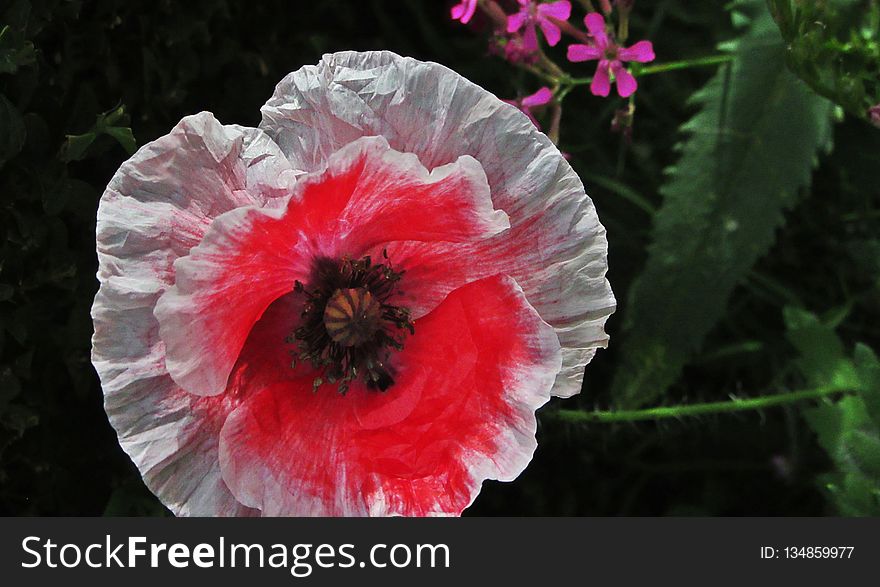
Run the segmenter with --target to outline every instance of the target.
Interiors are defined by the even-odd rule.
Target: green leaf
[[[829,454],[835,469],[822,477],[822,484],[840,515],[880,515],[880,429],[877,410],[880,405],[880,363],[871,349],[863,344],[857,345],[852,358],[845,356],[843,345],[831,325],[824,324],[814,315],[799,309],[785,308],[785,321],[788,328],[787,336],[799,353],[795,365],[809,386],[835,385],[859,393],[833,401],[829,400],[815,407],[805,409],[803,415],[811,429],[816,433],[819,444]]]
[[[834,470],[823,477],[822,481],[834,505],[842,515],[880,515],[880,435],[877,427],[868,417],[863,400],[857,396],[850,396],[837,401],[804,410],[804,416],[808,424],[816,433],[820,445],[828,454],[834,465]],[[880,389],[874,389],[873,393],[880,393]]]
[[[787,306],[784,310],[784,319],[787,329],[787,338],[799,352],[800,356],[795,363],[811,387],[834,386],[843,389],[858,390],[861,385],[859,376],[853,363],[845,354],[845,350],[841,341],[834,331],[832,326],[821,323],[818,317],[804,310]]]
[[[15,106],[4,96],[0,93],[0,169],[9,160],[19,153],[24,145],[26,137],[26,128],[22,116]]]
[[[7,25],[0,27],[0,74],[5,73],[16,73],[19,68],[33,64],[36,60],[36,56],[33,44],[27,40],[18,44],[15,40],[10,27]]]
[[[880,362],[872,349],[861,343],[856,345],[854,354],[855,366],[862,385],[862,398],[868,414],[876,427],[880,428]]]
[[[128,117],[125,113],[124,105],[97,116],[95,124],[88,132],[77,135],[68,135],[66,143],[62,147],[61,157],[62,161],[77,161],[87,157],[89,149],[101,135],[107,135],[116,140],[126,151],[130,155],[134,153],[137,147],[135,138],[129,126],[122,126],[128,124]]]
[[[108,135],[114,138],[126,151],[130,155],[134,153],[137,149],[136,140],[130,128],[126,127],[108,127],[103,131]]]
[[[80,135],[67,135],[67,141],[64,146],[62,159],[65,161],[75,161],[83,159],[88,149],[97,137],[96,133],[90,132]]]
[[[678,377],[683,366],[699,349],[703,339],[722,315],[732,290],[773,243],[776,229],[783,223],[783,212],[795,204],[800,190],[809,184],[817,153],[830,148],[832,104],[814,94],[784,66],[784,46],[780,34],[762,3],[753,0],[741,5],[751,16],[746,34],[730,45],[735,58],[729,67],[724,67],[691,100],[701,111],[681,128],[688,138],[679,146],[682,155],[661,189],[664,201],[654,219],[653,238],[645,268],[631,290],[627,306],[621,365],[611,388],[617,404],[628,409],[656,400]]]

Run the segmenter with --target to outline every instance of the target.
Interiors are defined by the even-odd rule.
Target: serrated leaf
[[[875,430],[870,431],[862,430],[849,430],[843,439],[843,443],[846,448],[846,453],[852,458],[854,466],[866,477],[873,480],[876,485],[880,480],[880,439],[877,435]]]
[[[842,343],[831,325],[822,324],[818,317],[804,310],[792,307],[786,307],[783,312],[787,331],[787,337],[800,354],[795,363],[811,387],[830,386],[854,390],[860,388],[860,380],[853,362],[847,357]]]
[[[634,408],[657,399],[678,377],[683,366],[697,351],[706,335],[722,315],[731,292],[758,259],[773,243],[776,229],[783,223],[783,212],[796,203],[799,190],[807,185],[818,153],[830,147],[832,104],[816,95],[785,68],[783,42],[776,27],[762,3],[753,1],[744,4],[752,17],[747,33],[733,44],[734,59],[729,69],[723,67],[692,100],[701,111],[681,129],[689,136],[679,147],[682,155],[661,190],[665,200],[654,219],[653,240],[645,268],[631,290],[626,315],[623,360],[611,388],[618,405]]]
[[[872,350],[863,344],[857,345],[852,359],[846,356],[841,341],[831,326],[824,324],[814,315],[800,309],[786,308],[784,312],[788,338],[799,352],[799,357],[794,363],[809,386],[833,385],[859,393],[834,401],[830,400],[803,410],[804,417],[811,429],[816,433],[819,444],[828,454],[834,464],[834,471],[823,476],[822,483],[840,515],[880,515],[880,428],[874,411],[880,403],[880,364]]]
[[[867,412],[876,427],[880,428],[880,362],[872,349],[859,342],[856,346],[854,353],[854,362],[861,384],[861,395]]]
[[[852,516],[880,515],[880,441],[876,427],[867,416],[864,403],[859,397],[853,396],[804,410],[804,417],[816,434],[820,445],[831,457],[835,470],[823,477],[823,483],[828,491],[832,501],[840,514]]]

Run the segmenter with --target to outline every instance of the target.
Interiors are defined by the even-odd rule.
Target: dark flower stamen
[[[395,271],[388,262],[373,264],[370,257],[366,256],[360,260],[319,258],[315,260],[308,287],[297,280],[293,291],[305,296],[300,325],[287,340],[297,344],[296,357],[309,363],[319,372],[312,383],[315,390],[325,382],[338,384],[339,393],[346,394],[351,382],[361,377],[369,388],[384,391],[394,384],[393,369],[389,363],[392,351],[401,350],[406,333],[413,334],[414,328],[408,309],[388,303],[405,271]]]

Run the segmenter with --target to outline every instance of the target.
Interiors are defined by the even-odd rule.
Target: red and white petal
[[[221,465],[225,481],[239,501],[270,515],[457,515],[473,501],[485,479],[512,480],[526,467],[535,449],[536,410],[548,400],[561,362],[560,347],[553,329],[540,318],[512,279],[498,276],[462,287],[416,324],[416,334],[407,340],[406,347],[395,358],[396,382],[386,393],[374,392],[357,383],[343,397],[330,387],[312,391],[311,378],[293,379],[250,391],[225,424],[221,436]]]
[[[362,136],[384,136],[394,150],[416,154],[423,165],[430,170],[468,155],[478,160],[486,174],[495,208],[507,212],[513,229],[538,215],[543,232],[535,242],[520,241],[510,245],[510,254],[526,253],[534,260],[533,248],[543,249],[536,257],[546,264],[542,269],[543,282],[530,278],[530,272],[509,272],[523,287],[527,297],[543,318],[553,325],[565,346],[565,373],[581,368],[598,347],[606,345],[607,338],[602,331],[605,319],[614,311],[615,301],[605,277],[607,249],[606,236],[581,182],[555,146],[523,113],[441,65],[417,61],[387,52],[348,52],[326,55],[317,66],[307,66],[289,75],[277,85],[274,95],[264,107],[262,127],[278,143],[296,168],[312,171],[325,168],[331,153]],[[560,377],[553,395],[569,396],[580,391],[580,377]],[[559,299],[560,291],[571,291],[586,273],[592,281],[588,294],[579,294],[573,299]],[[570,333],[590,332],[584,339]],[[517,261],[519,267],[531,267],[530,263]]]
[[[200,241],[215,215],[243,205],[281,206],[297,175],[271,139],[257,129],[220,125],[209,113],[184,118],[170,133],[144,146],[118,170],[100,201],[97,220],[98,276],[101,285],[92,308],[94,327],[92,361],[101,379],[106,410],[122,446],[140,470],[148,487],[176,514],[239,516],[254,512],[234,499],[219,475],[217,435],[232,406],[219,401],[201,400],[181,390],[168,375],[164,365],[164,348],[152,310],[158,298],[173,282],[173,262]]]
[[[549,211],[492,238],[470,243],[439,243],[403,242],[382,243],[373,252],[374,257],[385,250],[395,265],[407,270],[394,304],[408,307],[415,319],[430,313],[449,293],[466,284],[495,275],[518,275],[523,289],[533,291],[531,303],[537,303],[546,309],[542,318],[555,327],[563,348],[564,365],[554,395],[567,397],[579,392],[584,368],[592,358],[597,347],[604,346],[607,340],[603,327],[607,314],[608,285],[605,276],[603,233],[597,221],[588,217],[583,220],[596,222],[597,226],[573,227],[576,232],[590,235],[588,242],[568,242],[569,246],[581,252],[562,264],[547,254],[554,251],[563,255],[570,253],[562,245],[547,243],[548,238],[565,238],[566,228],[555,223],[566,213]],[[557,278],[564,271],[570,278],[563,280]]]
[[[365,137],[344,147],[331,157],[325,171],[301,177],[285,210],[237,209],[216,219],[200,244],[175,263],[175,285],[160,298],[155,310],[166,351],[165,363],[170,374],[181,387],[198,395],[213,395],[224,392],[230,372],[253,325],[273,301],[292,290],[296,280],[307,282],[314,257],[360,257],[372,246],[387,239],[416,240],[474,240],[497,234],[510,226],[505,213],[493,209],[485,176],[478,162],[466,156],[429,173],[414,155],[394,152],[381,137]]]

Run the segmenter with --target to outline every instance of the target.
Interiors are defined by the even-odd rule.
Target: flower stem
[[[596,10],[591,1],[592,0],[579,0],[584,9],[589,13],[590,12],[596,12]]]
[[[734,59],[734,55],[715,55],[704,57],[656,64],[644,66],[637,63],[633,64],[632,69],[633,76],[641,76],[648,75],[670,71],[691,68],[718,65],[730,62]]]
[[[743,399],[685,405],[657,407],[637,410],[602,411],[560,410],[547,414],[563,421],[576,423],[598,422],[602,423],[619,422],[628,422],[666,419],[764,409],[769,407],[788,404],[810,399],[815,399],[849,391],[838,386],[828,386],[810,389]]]
[[[696,67],[701,67],[724,64],[732,61],[734,57],[730,55],[714,55],[700,58],[669,62],[646,66],[634,62],[631,67],[631,73],[636,77]],[[569,85],[573,86],[584,85],[589,85],[592,81],[592,77],[577,78],[571,77],[564,77],[560,78],[560,85]]]

